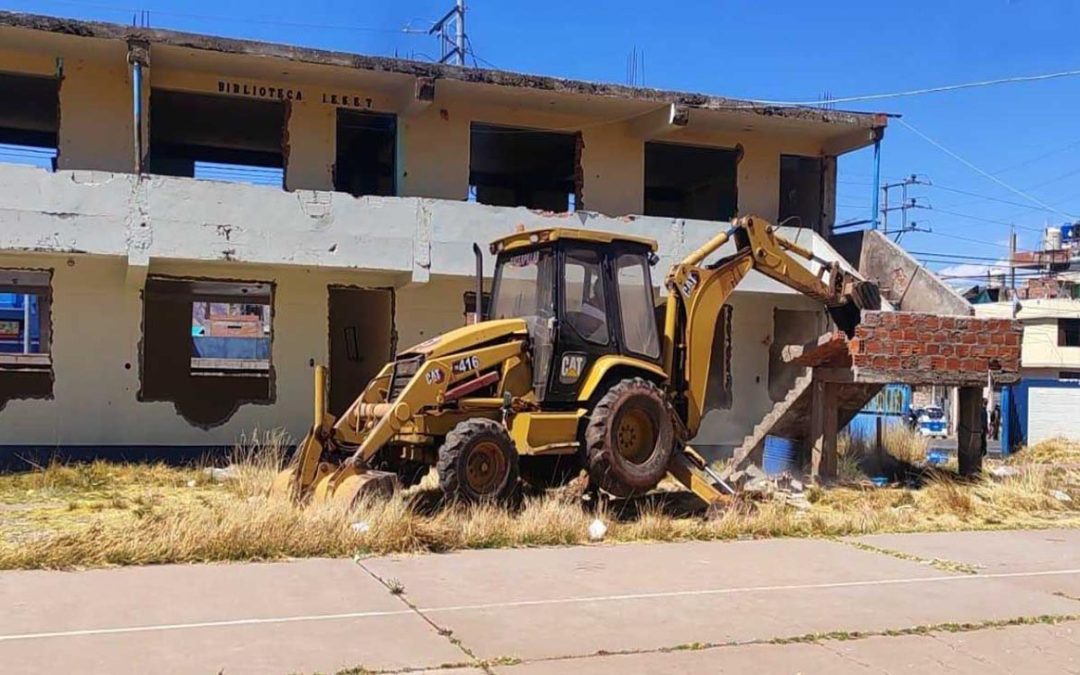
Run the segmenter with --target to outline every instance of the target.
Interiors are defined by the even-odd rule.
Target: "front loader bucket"
[[[395,473],[365,469],[357,469],[353,463],[346,463],[320,478],[316,484],[313,493],[313,502],[318,503],[335,503],[349,510],[366,498],[386,499],[394,495],[400,488],[400,484]]]

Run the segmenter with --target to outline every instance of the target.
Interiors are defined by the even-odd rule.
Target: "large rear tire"
[[[586,429],[586,455],[590,479],[602,489],[618,497],[628,497],[644,493],[654,488],[665,475],[674,450],[675,438],[672,408],[664,395],[654,384],[641,378],[619,380],[596,404]]]
[[[472,503],[484,501],[498,501],[510,497],[516,488],[519,476],[518,455],[512,439],[500,423],[483,417],[459,422],[447,436],[439,451],[437,468],[441,490],[448,499]]]

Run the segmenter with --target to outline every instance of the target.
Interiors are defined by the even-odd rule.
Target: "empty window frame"
[[[191,369],[194,374],[226,374],[234,372],[268,372],[270,363],[271,318],[269,286],[265,284],[242,284],[202,283],[194,286],[191,301]]]
[[[52,396],[51,325],[51,273],[47,270],[1,269],[0,274],[0,410],[11,399],[48,398]]]
[[[470,172],[468,200],[495,206],[520,206],[557,212],[566,212],[583,208],[580,180],[581,136],[577,133],[544,131],[477,123],[472,123],[470,139]]]
[[[150,101],[150,151],[149,168],[152,173],[234,182],[243,182],[281,187],[284,183],[284,156],[282,144],[286,121],[286,105],[284,101],[269,101],[152,89]]]
[[[738,202],[737,177],[739,150],[657,142],[646,142],[645,147],[645,215],[674,218],[727,221],[736,214]]]
[[[0,72],[0,162],[26,164],[55,171],[58,145],[59,119],[59,79],[52,77],[30,76]]]
[[[273,373],[271,361],[272,321],[272,285],[264,282],[227,281],[149,277],[144,292],[144,303],[140,401],[174,401],[179,412],[189,421],[206,427],[224,423],[243,402],[272,402],[274,394]]]
[[[779,222],[796,227],[804,227],[821,232],[823,217],[823,163],[822,158],[791,155],[780,155],[780,189]]]
[[[1080,347],[1080,319],[1058,319],[1058,345],[1065,347]]]
[[[391,114],[380,114],[339,108],[337,112],[336,135],[336,158],[334,172],[334,190],[358,196],[368,195],[389,196],[395,195],[396,163],[396,116]]]
[[[48,366],[51,348],[50,330],[51,326],[50,310],[51,306],[50,272],[41,270],[2,269],[0,273],[0,365],[12,365],[27,366],[32,364]]]

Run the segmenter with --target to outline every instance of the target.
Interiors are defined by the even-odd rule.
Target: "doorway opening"
[[[393,324],[394,306],[394,291],[387,289],[368,289],[344,286],[330,286],[329,291],[329,413],[339,417],[394,355],[395,339]]]

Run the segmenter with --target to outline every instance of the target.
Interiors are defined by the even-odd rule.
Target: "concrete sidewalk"
[[[457,554],[238,565],[163,566],[75,572],[0,572],[0,662],[5,673],[311,673],[348,669],[518,673],[733,672],[872,672],[954,670],[965,672],[1080,672],[1080,534],[1080,530],[875,536],[844,540],[774,540],[462,552]]]

